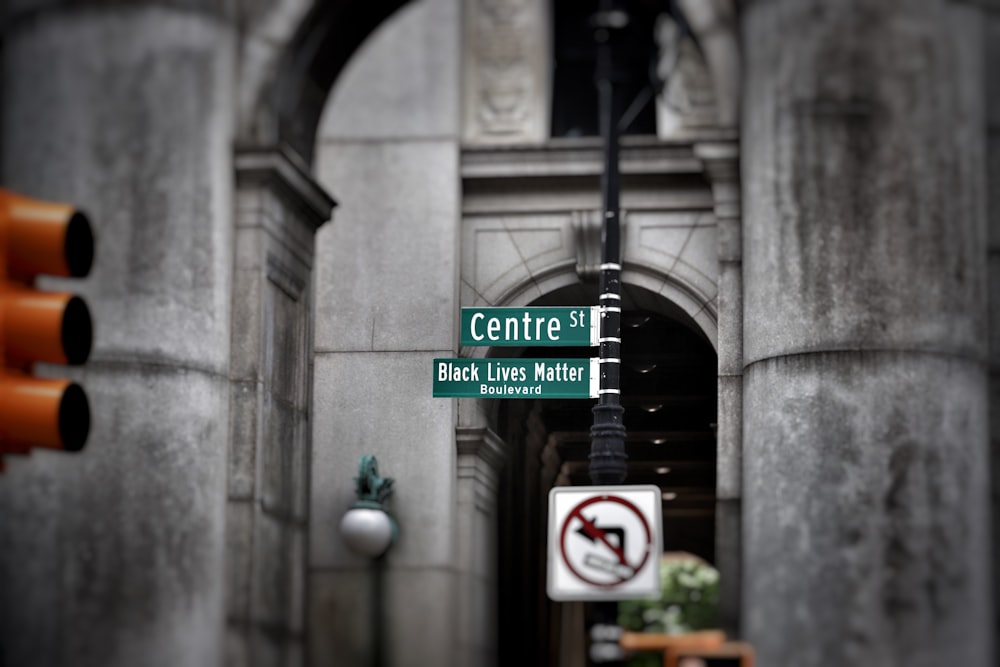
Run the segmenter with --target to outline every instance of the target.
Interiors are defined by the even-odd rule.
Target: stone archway
[[[717,360],[713,346],[681,308],[647,292],[639,305],[630,298],[623,305],[625,327],[622,332],[623,390],[629,473],[626,484],[657,484],[664,489],[664,544],[667,551],[686,551],[716,562],[716,470]],[[501,664],[569,665],[585,647],[582,605],[549,603],[545,595],[547,493],[552,486],[589,484],[587,469],[592,400],[505,400],[489,401],[496,416],[496,431],[507,444],[508,460],[500,478],[498,505],[498,648]],[[523,357],[568,357],[591,354],[587,348],[534,348],[521,351]],[[578,305],[575,289],[545,295],[544,305]],[[645,291],[631,284],[628,294]]]
[[[364,629],[345,619],[345,608],[366,609],[365,566],[322,533],[351,498],[350,473],[359,453],[377,453],[387,475],[395,468],[424,471],[425,481],[409,486],[410,497],[427,501],[403,506],[401,524],[423,526],[423,543],[406,532],[394,555],[404,596],[458,600],[455,606],[403,621],[393,628],[393,641],[410,646],[428,662],[489,658],[494,646],[481,616],[468,613],[483,597],[476,592],[491,575],[490,564],[464,546],[465,538],[483,529],[497,497],[495,473],[505,455],[503,444],[472,409],[425,400],[403,388],[420,386],[421,363],[431,356],[451,353],[453,324],[459,305],[475,302],[454,279],[464,258],[449,256],[468,232],[461,211],[478,197],[463,198],[454,187],[473,155],[458,143],[462,129],[448,106],[458,100],[457,78],[413,76],[412,64],[439,65],[448,53],[458,61],[459,27],[444,2],[413,4],[374,34],[346,68],[342,57],[329,57],[328,70],[317,75],[336,12],[319,12],[304,21],[258,97],[262,110],[244,117],[243,133],[259,145],[273,140],[288,144],[294,151],[242,150],[253,161],[267,155],[267,186],[288,193],[288,181],[307,173],[316,123],[321,126],[316,162],[317,180],[343,196],[335,225],[319,232],[316,249],[315,355],[311,422],[313,483],[309,500],[310,547],[305,576],[310,594],[308,623],[327,631],[311,633],[313,662],[345,653],[361,661],[365,654]],[[715,262],[717,197],[705,179],[708,161],[689,145],[662,156],[657,145],[639,142],[627,149],[640,161],[652,158],[677,180],[677,191],[658,195],[654,174],[641,175],[638,189],[657,203],[636,206],[630,217],[632,242],[625,266],[626,280],[677,303],[680,315],[694,320],[709,342],[717,339]],[[528,282],[491,303],[528,300],[556,287],[587,282],[586,254],[594,239],[592,205],[584,199],[570,206],[570,225],[560,223],[557,260],[550,254],[527,268]],[[436,444],[431,456],[400,444],[408,441],[455,444],[447,453]],[[407,113],[407,94],[428,100],[429,113]],[[320,121],[324,95],[334,74],[341,74],[325,116]],[[300,197],[277,208],[286,222]],[[285,233],[285,241],[306,231],[293,225]],[[667,200],[666,225],[656,206]],[[245,180],[251,196],[262,181]],[[267,214],[250,224],[266,228]],[[383,3],[379,11],[391,12],[392,3]],[[311,247],[305,267],[312,271]],[[440,30],[428,40],[431,24]],[[453,553],[443,545],[458,544]]]
[[[326,512],[313,513],[311,491],[324,494],[323,472],[317,479],[313,465],[314,444],[313,362],[317,304],[315,293],[316,235],[336,204],[328,192],[341,188],[313,176],[314,142],[319,119],[332,85],[356,50],[405,1],[345,2],[336,1],[308,5],[290,2],[272,4],[244,24],[239,65],[244,86],[240,89],[235,157],[234,283],[232,292],[233,344],[230,355],[229,467],[226,515],[226,576],[227,664],[254,664],[257,655],[278,656],[293,665],[328,663],[324,641],[331,633],[316,628],[311,604],[326,605],[326,600],[311,592],[311,545],[327,546],[337,523],[326,514],[342,511],[350,502],[320,503]],[[340,461],[334,472],[349,488],[357,459]],[[324,445],[330,442],[327,432],[319,431]]]

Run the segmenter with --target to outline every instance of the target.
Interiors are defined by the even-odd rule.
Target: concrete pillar
[[[315,231],[329,216],[334,201],[281,149],[243,149],[236,155],[236,214],[230,409],[231,413],[228,471],[226,607],[228,624],[226,663],[229,667],[275,665],[298,667],[304,663],[307,525],[311,431],[309,424],[312,388],[313,317],[313,260]]]
[[[719,287],[718,292],[718,416],[716,435],[717,458],[715,567],[720,571],[720,625],[729,635],[739,635],[741,572],[743,433],[743,301],[741,207],[739,176],[739,146],[734,142],[706,142],[695,145],[695,155],[702,160],[713,190],[714,210],[718,232]]]
[[[992,543],[994,622],[994,637],[1000,637],[1000,77],[989,76],[985,78],[987,89],[987,188],[989,232],[988,236],[990,361],[990,403],[989,407],[992,466],[991,470],[992,490]],[[996,71],[1000,66],[1000,1],[984,4],[985,55],[987,71]],[[1000,667],[1000,651],[994,646],[995,664]]]
[[[744,629],[764,665],[990,665],[992,627],[988,551],[988,424],[985,353],[984,105],[980,9],[949,2],[887,3],[877,0],[840,3],[800,0],[748,3],[742,17],[746,69],[743,138],[744,253]]]
[[[4,185],[34,196],[75,202],[90,214],[95,227],[96,255],[93,274],[79,285],[95,317],[95,348],[87,367],[74,373],[89,393],[93,422],[87,448],[78,455],[39,452],[10,462],[0,484],[0,662],[8,666],[214,665],[222,660],[224,631],[223,578],[232,251],[232,112],[233,33],[226,21],[185,2],[184,9],[148,4],[8,2],[2,22],[3,70],[0,79],[0,163]]]
[[[493,431],[485,428],[459,427],[456,436],[457,452],[456,537],[458,583],[458,620],[456,634],[459,643],[457,663],[461,665],[480,665],[486,667],[496,664],[498,650],[497,641],[497,523],[499,473],[508,455],[507,446]]]

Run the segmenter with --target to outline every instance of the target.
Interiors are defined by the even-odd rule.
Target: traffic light
[[[76,452],[85,446],[90,424],[89,402],[83,388],[69,380],[35,378],[31,373],[35,362],[77,365],[86,363],[92,345],[92,323],[88,307],[82,299],[71,294],[43,292],[34,288],[35,277],[42,274],[69,277],[83,277],[89,273],[93,261],[94,239],[88,218],[70,205],[32,199],[0,188],[0,454],[27,454],[33,446]]]

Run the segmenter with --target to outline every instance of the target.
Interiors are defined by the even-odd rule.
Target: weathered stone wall
[[[987,195],[989,292],[990,412],[992,503],[992,546],[994,619],[994,638],[1000,638],[1000,77],[988,73],[985,78],[987,107],[986,124],[987,140],[986,144],[987,166],[986,177]],[[1000,2],[988,2],[983,6],[984,28],[985,72],[990,73],[1000,70]],[[1000,640],[995,639],[995,661],[1000,666]]]
[[[745,333],[744,476],[744,627],[763,664],[808,666],[838,663],[886,665],[989,664],[992,632],[988,540],[988,438],[985,353],[985,172],[981,22],[978,7],[942,2],[896,5],[872,0],[847,4],[787,0],[748,5],[742,15],[746,70],[743,138]]]
[[[0,642],[5,666],[217,665],[223,656],[223,568],[232,252],[232,121],[234,32],[210,7],[204,12],[192,6],[103,5],[9,2],[3,19],[2,166],[4,185],[35,196],[76,202],[91,215],[96,235],[96,261],[91,277],[76,285],[88,300],[95,320],[95,346],[89,364],[72,375],[82,380],[90,397],[93,421],[87,448],[78,455],[37,452],[24,459],[7,458],[8,469],[0,479]]]
[[[456,522],[457,505],[470,499],[457,489],[456,401],[431,397],[432,359],[454,355],[458,306],[459,154],[460,110],[459,89],[460,3],[456,0],[422,0],[401,10],[366,42],[335,86],[319,133],[317,175],[338,197],[337,222],[319,232],[317,239],[315,365],[309,565],[311,665],[370,665],[372,587],[370,562],[349,552],[338,533],[339,521],[354,499],[354,478],[361,454],[375,454],[381,474],[397,480],[390,506],[400,525],[399,541],[386,556],[383,635],[387,665],[462,665],[457,655],[460,599]]]

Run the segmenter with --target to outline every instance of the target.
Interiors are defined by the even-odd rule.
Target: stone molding
[[[457,427],[456,432],[456,449],[459,457],[475,457],[487,464],[492,471],[499,472],[509,457],[506,444],[497,434],[487,427]]]
[[[494,178],[528,178],[566,176],[599,176],[604,172],[602,141],[597,137],[574,138],[553,139],[539,145],[495,146],[464,147],[462,153],[461,175],[464,180],[482,180]],[[698,173],[702,170],[701,161],[694,155],[692,147],[695,143],[722,144],[735,141],[735,132],[707,130],[698,134],[697,142],[686,140],[667,141],[645,136],[623,137],[621,142],[620,167],[622,175]]]
[[[234,158],[237,185],[241,187],[252,184],[266,184],[282,195],[314,232],[329,219],[337,202],[309,173],[308,168],[292,149],[282,145],[271,147],[241,147],[236,150]]]
[[[700,142],[694,145],[693,150],[694,154],[702,163],[704,171],[711,183],[714,202],[714,213],[719,225],[719,261],[740,261],[742,256],[742,244],[741,223],[742,215],[739,149],[738,141],[723,141]]]
[[[735,139],[727,141],[720,140],[702,141],[694,144],[693,151],[695,156],[702,161],[712,181],[728,182],[739,180],[739,158],[740,152],[738,143]]]
[[[456,429],[457,468],[456,473],[459,484],[473,482],[472,495],[476,508],[491,515],[496,505],[499,488],[499,474],[508,457],[506,446],[503,440],[492,430],[484,427],[475,428],[460,427]]]

